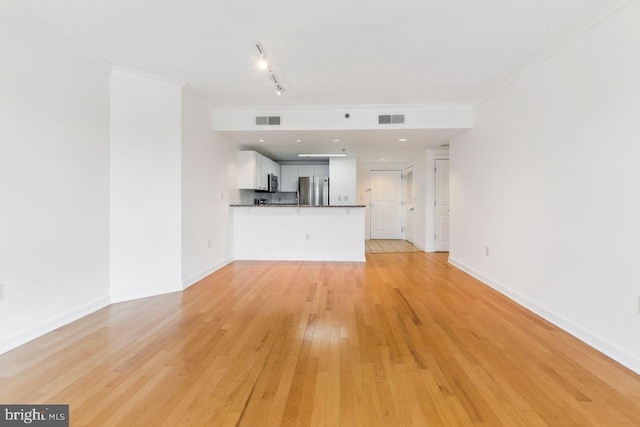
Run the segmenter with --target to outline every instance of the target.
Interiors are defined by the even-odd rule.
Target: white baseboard
[[[119,293],[111,295],[111,303],[116,303],[160,295],[174,292],[183,291],[182,283],[176,283],[174,284],[163,285],[152,287],[146,288],[139,290]]]
[[[425,249],[425,247],[415,242],[411,243],[416,247],[425,252],[429,252]]]
[[[186,289],[214,272],[231,263],[233,260],[232,258],[228,258],[218,263],[209,268],[206,269],[196,274],[191,276],[183,281],[183,289]]]
[[[0,340],[0,354],[4,353],[20,346],[32,340],[42,336],[56,329],[68,324],[105,307],[110,304],[110,298],[107,296],[94,301],[50,319],[18,332],[8,337]]]
[[[499,292],[518,304],[531,311],[577,338],[597,350],[640,375],[640,358],[632,354],[612,343],[588,331],[557,314],[543,307],[526,297],[512,290],[506,286],[488,277],[450,256],[448,258],[449,263]]]

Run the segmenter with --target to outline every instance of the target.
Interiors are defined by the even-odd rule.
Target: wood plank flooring
[[[423,251],[407,241],[398,239],[372,239],[370,240],[365,240],[365,253],[388,253],[411,252],[419,252]]]
[[[367,264],[316,262],[234,262],[183,292],[113,305],[0,356],[0,403],[69,403],[72,426],[181,426],[548,426],[640,426],[640,377],[446,263],[446,254],[419,253],[367,254]]]

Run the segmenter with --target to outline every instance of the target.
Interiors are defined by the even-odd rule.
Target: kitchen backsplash
[[[254,204],[255,199],[267,199],[267,203],[272,204],[297,204],[296,193],[294,192],[282,192],[274,193],[260,192],[256,192],[252,190],[240,190],[240,200],[241,204]]]

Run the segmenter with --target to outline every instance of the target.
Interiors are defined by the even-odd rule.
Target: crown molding
[[[115,66],[112,70],[112,77],[120,77],[152,84],[176,89],[181,90],[185,87],[186,83],[181,81],[171,79],[127,68],[119,66]]]

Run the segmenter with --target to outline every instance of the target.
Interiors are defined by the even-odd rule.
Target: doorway
[[[449,160],[443,159],[435,159],[435,201],[434,205],[435,231],[435,251],[440,252],[449,252],[449,213],[450,209],[449,202]]]
[[[370,233],[371,239],[402,239],[402,171],[380,171],[372,170],[370,173],[371,195],[370,214]]]

